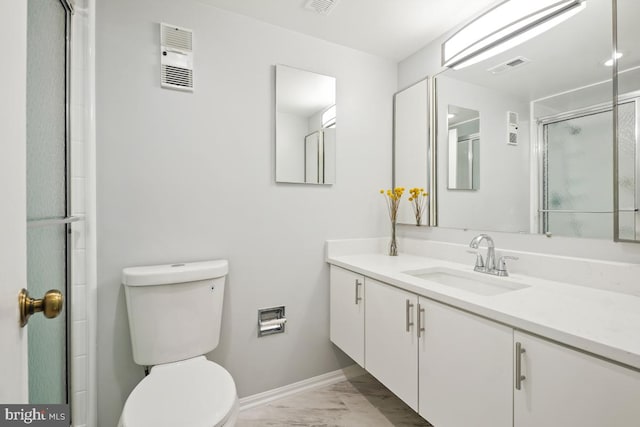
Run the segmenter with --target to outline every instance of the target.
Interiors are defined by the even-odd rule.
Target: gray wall
[[[125,399],[144,373],[132,360],[124,296],[120,282],[121,268],[128,266],[222,258],[230,260],[220,346],[208,357],[226,367],[235,378],[240,397],[250,395],[344,367],[353,363],[328,340],[328,269],[324,261],[325,239],[376,236],[387,233],[387,211],[377,191],[391,183],[391,138],[392,98],[397,82],[396,63],[219,10],[194,1],[156,0],[111,0],[97,3],[97,77],[98,345],[98,425],[115,426]],[[279,63],[337,77],[337,102],[340,113],[337,135],[337,182],[333,187],[274,184],[274,66]],[[159,88],[159,21],[195,30],[195,93],[186,93]],[[286,305],[289,322],[285,335],[256,339],[257,309],[275,305]]]

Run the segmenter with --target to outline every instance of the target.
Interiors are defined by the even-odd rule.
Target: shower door
[[[618,169],[617,173],[618,199],[618,239],[636,241],[640,240],[640,214],[638,210],[638,201],[640,197],[640,186],[638,181],[640,170],[640,157],[638,151],[638,146],[640,142],[639,128],[640,120],[640,112],[638,107],[640,103],[640,98],[634,98],[618,105]]]
[[[613,125],[611,108],[606,110],[551,122],[544,125],[542,225],[543,232],[555,235],[595,238],[613,238],[613,206],[611,197],[613,185]]]
[[[66,299],[62,311],[56,318],[48,319],[39,313],[31,317],[27,325],[28,351],[29,403],[38,404],[68,403],[68,388],[67,333],[69,326],[67,311],[69,298],[70,256],[70,208],[68,95],[69,91],[69,47],[70,7],[65,0],[27,0],[26,157],[27,239],[27,289],[32,298],[41,298],[50,288],[60,291]]]
[[[570,116],[543,122],[541,228],[543,233],[564,236],[609,239],[613,238],[613,124],[612,110],[609,106]],[[635,217],[635,197],[626,194],[620,199],[627,201],[629,206],[623,209]],[[621,104],[619,108],[621,114],[635,115],[635,102]],[[628,179],[632,179],[635,187],[635,168],[631,167]],[[624,223],[635,230],[635,224],[633,220]],[[632,163],[636,162],[634,153]]]

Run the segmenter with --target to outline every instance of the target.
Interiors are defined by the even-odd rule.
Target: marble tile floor
[[[387,427],[394,426],[403,427],[418,426],[433,427],[368,373],[342,382],[293,395],[241,412],[235,427],[283,426],[318,427]]]

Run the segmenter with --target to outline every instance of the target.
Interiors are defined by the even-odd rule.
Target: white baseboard
[[[345,368],[324,374],[274,389],[239,399],[240,411],[243,411],[258,406],[266,404],[273,401],[293,394],[302,392],[333,384],[365,374],[366,370],[355,364]]]

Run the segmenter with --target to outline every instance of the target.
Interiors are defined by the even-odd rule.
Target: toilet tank
[[[178,361],[205,354],[217,347],[220,334],[225,280],[228,269],[228,262],[224,260],[125,268],[122,273],[122,282],[124,286],[134,361],[140,365],[155,365]]]

